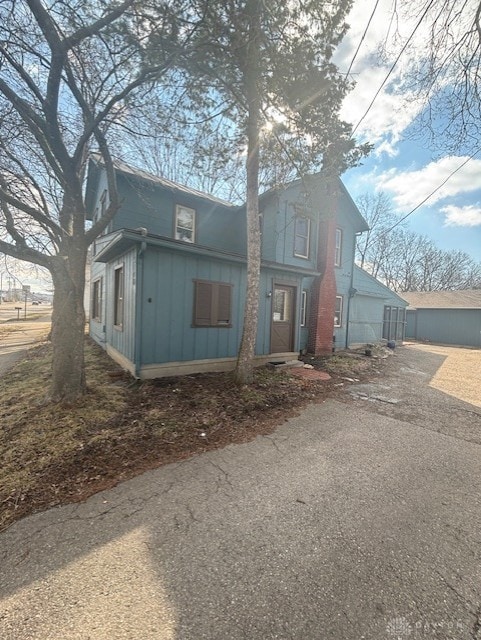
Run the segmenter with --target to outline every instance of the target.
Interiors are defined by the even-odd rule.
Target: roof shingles
[[[411,308],[421,309],[425,308],[436,309],[481,309],[481,289],[471,289],[469,290],[443,291],[415,292],[404,292],[400,294],[402,298],[406,300]]]

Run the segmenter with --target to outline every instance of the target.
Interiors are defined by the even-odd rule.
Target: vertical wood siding
[[[106,269],[104,284],[105,298],[107,302],[105,311],[106,342],[113,347],[129,360],[134,363],[135,353],[135,301],[136,279],[136,264],[137,250],[134,249],[109,263]],[[115,269],[123,265],[124,271],[124,289],[123,322],[122,329],[114,328],[114,277]]]
[[[149,364],[236,356],[241,334],[241,323],[245,282],[245,270],[241,264],[223,262],[172,251],[149,249],[145,254],[144,281],[142,300],[141,358],[142,364]],[[232,327],[193,327],[194,283],[195,279],[232,284]]]
[[[409,335],[418,339],[447,344],[453,344],[477,347],[481,347],[481,309],[419,309],[412,313],[408,312],[408,323]]]

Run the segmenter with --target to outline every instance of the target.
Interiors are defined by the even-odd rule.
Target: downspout
[[[135,313],[135,337],[134,356],[135,378],[140,379],[140,371],[142,362],[141,355],[141,334],[142,320],[143,284],[144,260],[144,255],[147,245],[146,241],[144,239],[141,243],[140,249],[137,254],[136,269],[136,291],[135,298],[136,302]]]
[[[348,349],[349,341],[350,310],[351,304],[351,300],[357,292],[353,285],[354,276],[355,260],[356,237],[362,234],[362,232],[357,232],[354,236],[353,248],[352,257],[352,262],[350,282],[350,286],[348,294],[346,316],[345,348]]]

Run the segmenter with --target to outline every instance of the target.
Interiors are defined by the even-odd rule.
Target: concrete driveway
[[[269,640],[273,639],[336,640],[431,638],[465,640],[481,639],[481,411],[477,405],[440,388],[437,382],[452,353],[410,346],[398,349],[388,364],[389,374],[370,384],[340,388],[339,397],[308,408],[268,437],[260,437],[248,444],[232,446],[150,472],[79,504],[56,509],[22,520],[0,535],[1,590],[0,633],[1,640],[202,640]],[[474,352],[472,376],[480,375],[481,351]]]

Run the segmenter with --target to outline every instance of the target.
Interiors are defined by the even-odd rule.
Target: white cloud
[[[341,72],[347,72],[354,57],[357,47],[361,44],[350,73],[356,82],[356,87],[345,99],[341,113],[344,119],[356,126],[367,110],[367,115],[359,125],[355,135],[358,139],[367,140],[375,144],[375,154],[393,157],[398,153],[397,146],[403,134],[421,112],[423,108],[423,99],[403,87],[403,82],[412,70],[420,65],[429,54],[431,18],[420,20],[424,7],[413,10],[413,5],[399,6],[393,5],[392,0],[380,0],[374,14],[375,0],[356,0],[347,19],[350,29],[336,51],[334,59]],[[373,106],[368,107],[389,73],[389,80],[375,99]],[[464,22],[460,20],[452,27],[466,33]],[[371,17],[369,28],[365,31]]]
[[[481,205],[477,204],[478,205],[469,205],[460,207],[453,205],[448,205],[440,209],[441,212],[445,214],[445,226],[451,226],[470,227],[481,226]]]
[[[382,190],[390,192],[396,205],[403,209],[411,209],[417,206],[447,178],[455,170],[467,159],[466,157],[448,156],[435,162],[430,163],[421,169],[401,172],[396,169],[392,169],[379,175],[377,179],[377,190]],[[426,207],[449,197],[471,193],[481,189],[481,160],[473,159],[455,174],[426,201]]]

